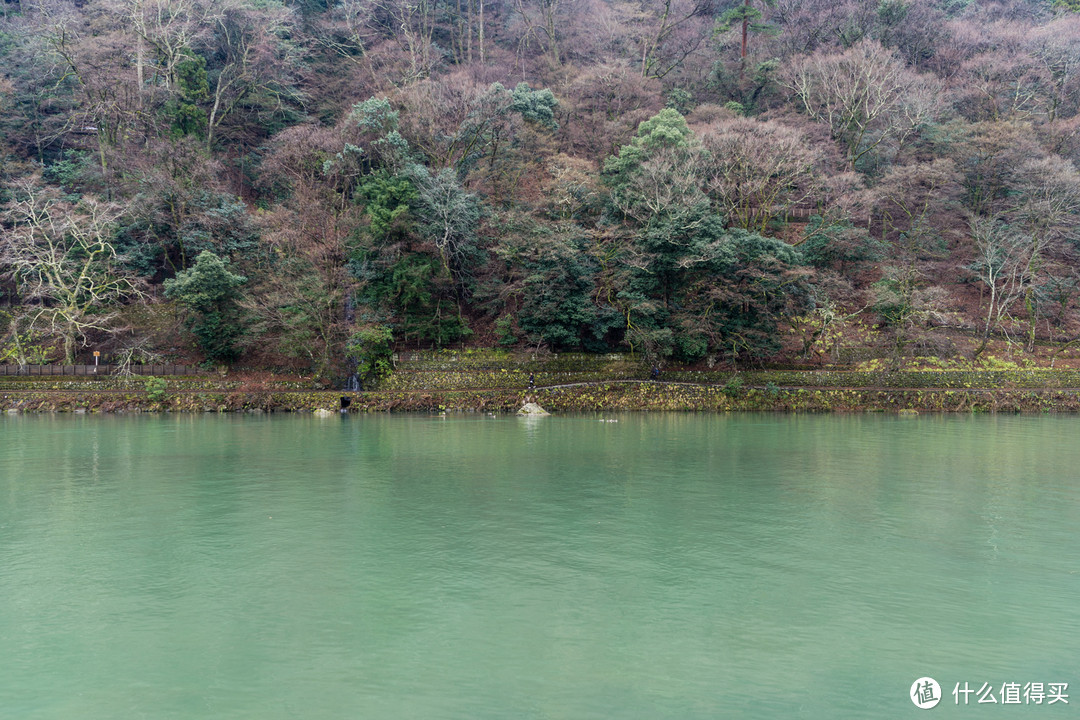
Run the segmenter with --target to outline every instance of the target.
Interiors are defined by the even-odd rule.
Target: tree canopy
[[[4,4],[0,19],[0,232],[1,356],[73,361],[90,347],[118,348],[137,336],[167,356],[308,369],[327,378],[349,372],[350,347],[431,346],[474,344],[594,351],[631,350],[661,360],[741,363],[805,358],[807,318],[824,314],[865,319],[858,342],[881,349],[934,348],[935,327],[946,325],[1033,348],[1038,340],[1066,343],[1080,334],[1080,16],[1073,0],[873,0],[646,0],[637,3],[551,0],[347,0],[332,4],[278,0],[24,0]],[[178,309],[190,334],[162,333]]]

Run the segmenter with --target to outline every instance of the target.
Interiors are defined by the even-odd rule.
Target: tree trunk
[[[745,16],[742,22],[741,43],[741,48],[740,57],[744,63],[747,56],[748,44],[748,34],[749,18]],[[744,6],[748,8],[750,7],[750,0],[744,0]]]
[[[74,365],[75,359],[75,343],[76,341],[73,328],[70,327],[65,330],[63,343],[64,355],[64,364],[69,365]]]
[[[742,23],[741,34],[740,67],[740,79],[742,79],[745,73],[746,58],[748,51],[748,38],[749,20],[748,16],[744,16]],[[750,0],[744,0],[744,7],[750,8]]]
[[[482,65],[485,61],[485,37],[484,14],[484,0],[478,0],[478,39],[479,59]]]
[[[143,105],[143,93],[145,78],[144,79],[145,51],[145,47],[144,40],[141,35],[137,37],[136,46],[137,91],[138,102],[140,109]]]

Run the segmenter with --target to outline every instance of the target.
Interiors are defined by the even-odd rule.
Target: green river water
[[[528,418],[479,416],[0,416],[0,715],[2,719],[250,718],[255,719],[708,718],[1077,717],[1080,702],[1080,417],[1036,417],[625,414]],[[1006,683],[1070,683],[1058,702],[1005,694]],[[934,710],[919,710],[908,695],[914,680],[935,677],[944,696]],[[953,690],[966,683],[973,692],[991,686],[995,705]]]

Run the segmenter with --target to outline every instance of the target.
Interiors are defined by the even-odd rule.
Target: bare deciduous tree
[[[75,206],[27,182],[16,190],[17,198],[5,214],[12,227],[4,236],[0,252],[10,275],[16,283],[24,306],[23,327],[45,332],[61,340],[65,363],[73,364],[77,347],[85,345],[90,332],[112,333],[120,302],[142,296],[138,281],[122,268],[112,237],[121,210],[115,205],[103,203],[86,196]]]
[[[153,85],[161,84],[167,90],[176,85],[178,67],[184,58],[209,36],[211,24],[218,9],[208,3],[201,3],[194,0],[130,0],[124,9],[127,19],[136,35],[136,62],[137,80],[140,94],[145,91],[148,81]],[[147,78],[147,69],[152,73],[152,77]]]
[[[960,177],[952,160],[939,159],[931,162],[892,167],[870,192],[875,216],[880,225],[883,240],[893,243],[896,254],[910,261],[937,254],[937,246],[942,239],[940,216],[953,209],[961,191]]]
[[[222,12],[215,17],[214,51],[225,60],[210,82],[211,107],[207,115],[206,139],[208,148],[212,146],[216,132],[226,118],[254,93],[261,92],[274,98],[280,106],[289,95],[292,100],[297,99],[297,93],[289,81],[293,48],[285,38],[291,31],[296,19],[293,11],[285,6],[250,7],[238,2],[223,7]]]
[[[538,42],[548,55],[552,66],[557,67],[561,64],[560,45],[562,34],[562,24],[560,20],[560,10],[563,0],[515,0],[516,10],[523,27],[518,44],[519,55],[534,42]]]
[[[974,121],[989,120],[1012,120],[1027,121],[1042,112],[1044,99],[1042,95],[1043,75],[1030,56],[1025,53],[998,50],[979,54],[960,65],[956,86],[952,93],[956,106],[965,116]]]
[[[1074,111],[1076,107],[1077,80],[1080,76],[1080,17],[1069,15],[1057,19],[1029,33],[1027,48],[1030,53],[1045,69],[1050,79],[1049,96],[1047,111],[1048,120],[1052,121],[1057,118],[1064,104],[1069,104]]]
[[[711,21],[717,5],[711,0],[651,0],[641,4],[642,10],[635,20],[639,30],[637,39],[641,62],[641,77],[662,78],[669,74],[701,46],[711,35],[709,23],[702,26],[702,20]]]
[[[1080,231],[1080,175],[1072,163],[1055,156],[1030,159],[1021,165],[1016,174],[1016,197],[1011,215],[1027,237],[1030,245],[1030,272],[1034,274],[1044,270],[1049,254],[1058,254],[1065,249],[1067,242],[1076,240]],[[1040,314],[1034,286],[1028,283],[1025,293],[1025,304],[1029,315],[1028,346],[1033,349],[1036,325]]]
[[[890,142],[902,144],[907,137],[933,118],[940,91],[937,81],[912,73],[890,52],[874,41],[864,40],[843,53],[823,55],[816,54],[796,61],[781,80],[796,96],[800,105],[809,117],[828,126],[834,138],[843,145],[853,168],[867,154]]]
[[[801,132],[772,121],[759,121],[742,117],[717,122],[702,130],[699,136],[706,152],[706,190],[726,213],[728,222],[744,229],[764,233],[773,219],[784,214],[788,207],[813,199],[817,185],[817,167],[820,156],[810,148],[806,136]]]
[[[355,284],[345,266],[345,240],[356,228],[358,212],[351,207],[340,213],[328,199],[324,188],[307,184],[296,186],[288,205],[275,208],[260,218],[263,231],[263,241],[269,251],[266,265],[260,271],[241,301],[256,329],[274,339],[278,350],[288,355],[309,360],[314,370],[322,377],[330,377],[337,361],[343,360],[343,349],[351,320],[347,315],[347,301]]]
[[[1027,292],[1032,280],[1032,246],[1022,235],[998,218],[973,216],[970,220],[970,230],[976,246],[976,258],[971,268],[989,293],[981,343],[974,354],[976,358],[984,351],[991,335],[996,329],[1008,333],[1012,309]]]

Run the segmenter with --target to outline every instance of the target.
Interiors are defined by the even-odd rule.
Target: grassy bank
[[[416,411],[514,412],[530,399],[551,411],[671,410],[676,411],[903,412],[1080,412],[1080,371],[1040,369],[976,370],[763,370],[744,372],[703,368],[665,368],[659,382],[648,381],[648,368],[626,356],[555,355],[541,356],[490,351],[443,351],[399,355],[393,373],[368,392],[348,393],[316,385],[309,378],[262,375],[227,377],[174,377],[154,379],[7,377],[0,380],[0,411],[25,412],[337,412],[347,397],[347,412]]]
[[[0,409],[10,412],[289,412],[339,411],[342,397],[349,399],[348,412],[428,411],[514,412],[528,401],[535,401],[550,411],[660,411],[913,412],[1080,412],[1080,392],[1056,389],[961,389],[777,388],[701,386],[643,382],[616,382],[558,388],[423,391],[416,392],[386,391],[343,393],[339,391],[214,392],[210,391],[189,391],[154,397],[139,391],[58,391],[0,392]]]

